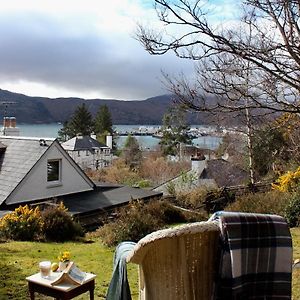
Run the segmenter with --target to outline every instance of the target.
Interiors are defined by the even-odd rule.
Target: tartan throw
[[[245,300],[250,299],[265,300],[274,299],[278,300],[283,299],[291,299],[292,254],[292,240],[288,226],[284,218],[276,215],[270,215],[243,213],[220,212],[213,215],[209,220],[219,220],[222,238],[221,245],[220,267],[218,277],[216,281],[215,296],[216,300],[239,299]]]

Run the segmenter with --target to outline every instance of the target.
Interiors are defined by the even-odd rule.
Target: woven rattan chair
[[[218,240],[219,236],[219,227],[217,223],[213,222],[200,222],[157,231],[146,236],[137,243],[132,251],[127,257],[127,262],[137,263],[139,267],[140,300],[190,300],[194,299],[201,300],[207,300],[211,299],[213,288],[213,280],[216,269]]]

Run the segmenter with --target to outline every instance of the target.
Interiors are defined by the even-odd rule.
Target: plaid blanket
[[[216,286],[215,299],[240,299],[244,300],[251,299],[274,299],[278,300],[283,299],[291,299],[292,246],[292,242],[290,232],[286,222],[282,217],[274,215],[270,215],[243,213],[220,212],[213,215],[210,220],[219,219],[222,238],[221,247],[220,270]]]

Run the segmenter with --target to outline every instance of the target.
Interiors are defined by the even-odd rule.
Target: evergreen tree
[[[142,157],[142,152],[140,149],[139,143],[138,142],[136,138],[130,135],[128,135],[127,139],[126,139],[122,153],[122,155],[126,161],[124,162],[132,168],[139,165],[141,161]]]
[[[98,135],[102,135],[106,133],[112,134],[113,132],[112,124],[112,120],[110,112],[107,105],[103,105],[101,106],[100,106],[95,118],[95,133]]]
[[[187,144],[191,144],[192,140],[187,131],[191,128],[186,124],[185,118],[185,114],[183,110],[179,108],[170,110],[170,111],[164,115],[163,120],[163,125],[161,130],[162,134],[162,137],[159,143],[162,151],[166,155],[178,155],[180,143]]]
[[[93,131],[94,127],[93,119],[91,114],[87,109],[85,104],[81,104],[83,105],[78,106],[73,114],[72,118],[68,121],[64,123],[64,127],[59,131],[59,136],[61,140],[66,140],[72,138],[78,134],[80,134],[84,136],[86,135],[90,135]]]

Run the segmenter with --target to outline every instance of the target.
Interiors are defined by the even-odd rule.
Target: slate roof
[[[104,144],[101,143],[89,136],[77,136],[61,144],[64,149],[68,151],[90,150],[92,150],[100,148],[110,148]]]
[[[63,200],[64,204],[72,215],[82,214],[97,210],[103,210],[119,206],[133,200],[141,199],[145,200],[156,197],[162,196],[162,193],[144,189],[128,187],[129,186],[121,186],[108,189],[103,189],[103,187],[99,187],[92,191],[69,195],[61,197]]]
[[[216,159],[207,161],[207,166],[202,173],[200,177],[202,179],[214,179],[218,186],[223,187],[233,186],[245,184],[248,180],[249,176],[248,172],[229,162],[225,160],[221,159]]]
[[[1,205],[24,177],[45,152],[52,143],[53,143],[54,139],[50,139],[44,140],[46,144],[40,142],[40,138],[9,137],[4,137],[0,136],[0,143],[6,146],[6,150],[2,154],[0,158],[0,205]]]

